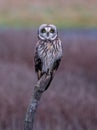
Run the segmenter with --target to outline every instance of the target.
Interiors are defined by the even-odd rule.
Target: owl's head
[[[39,39],[44,40],[50,40],[51,41],[56,39],[58,35],[58,32],[56,26],[52,24],[44,24],[40,25],[40,26],[38,30],[38,35]]]

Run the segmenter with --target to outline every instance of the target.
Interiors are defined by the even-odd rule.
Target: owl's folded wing
[[[42,64],[41,60],[38,55],[37,50],[35,53],[34,59],[35,67],[35,71],[37,74],[38,79],[40,79],[40,78],[42,75]]]
[[[61,61],[61,58],[55,61],[53,66],[53,70],[57,70]]]

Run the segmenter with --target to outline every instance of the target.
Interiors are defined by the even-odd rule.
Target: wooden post
[[[52,80],[52,76],[50,75],[43,75],[39,81],[38,80],[34,88],[34,93],[33,93],[31,102],[28,107],[25,119],[24,126],[24,130],[33,130],[33,127],[35,116],[36,111],[39,104],[40,99],[43,93],[50,84]]]

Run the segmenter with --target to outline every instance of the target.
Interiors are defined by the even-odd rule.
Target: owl
[[[54,74],[58,68],[59,65],[61,60],[62,54],[62,48],[61,41],[58,36],[58,32],[56,26],[51,24],[43,24],[41,25],[40,26],[38,30],[38,41],[36,45],[36,50],[34,59],[35,63],[35,70],[37,74],[38,80],[39,80],[44,73],[47,74],[51,74],[52,78]]]

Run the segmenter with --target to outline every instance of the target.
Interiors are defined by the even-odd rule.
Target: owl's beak
[[[47,37],[49,37],[49,32],[47,32]]]
[[[49,40],[49,32],[47,32],[46,35],[46,39]]]

